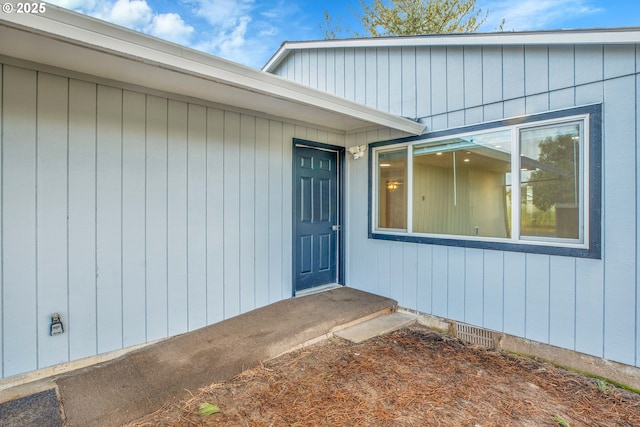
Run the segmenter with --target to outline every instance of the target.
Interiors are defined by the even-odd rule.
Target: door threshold
[[[294,297],[300,297],[313,294],[338,288],[343,286],[343,285],[336,283],[330,283],[332,284],[327,284],[302,290],[303,291],[296,291]]]

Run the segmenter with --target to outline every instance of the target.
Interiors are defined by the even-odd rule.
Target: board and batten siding
[[[372,240],[367,238],[367,160],[348,161],[347,285],[398,299],[400,306],[640,367],[640,290],[638,284],[640,259],[638,214],[640,170],[639,130],[640,50],[636,45],[615,45],[495,46],[436,47],[422,46],[312,49],[291,51],[273,73],[408,118],[418,119],[432,131],[594,103],[603,103],[602,204],[602,260]],[[348,136],[347,147],[399,137],[386,131],[373,131]]]
[[[207,105],[66,76],[62,73],[0,62],[1,190],[0,265],[0,330],[1,378],[7,377],[183,333],[291,296],[291,177],[292,141],[294,137],[344,145],[343,135]],[[49,336],[51,314],[60,313],[65,328],[63,335]]]

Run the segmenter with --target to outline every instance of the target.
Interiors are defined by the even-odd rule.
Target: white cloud
[[[177,43],[188,45],[195,31],[194,27],[186,23],[178,13],[156,13],[146,0],[52,0],[51,2],[60,6],[81,12],[106,21]]]
[[[57,5],[68,9],[80,11],[93,11],[96,7],[96,0],[47,0],[49,3]]]
[[[235,27],[242,24],[241,19],[249,17],[254,5],[254,0],[186,0],[187,3],[192,5],[195,14],[205,19],[211,25],[224,28],[228,28]]]
[[[51,0],[52,3],[110,22],[193,48],[249,66],[260,67],[279,46],[286,31],[298,27],[294,18],[298,6],[284,3],[280,0],[276,4],[267,2],[261,3],[254,0],[182,0],[172,3],[170,11],[158,9],[168,5],[152,0]]]
[[[185,22],[177,13],[167,13],[154,16],[149,31],[150,34],[160,38],[182,44],[188,44],[194,32],[194,27],[185,23]]]
[[[274,26],[267,23],[265,23],[259,31],[258,34],[261,37],[268,37],[277,35],[279,33],[278,28]]]
[[[599,12],[600,9],[589,6],[589,0],[523,0],[518,2],[508,1],[499,1],[487,2],[486,6],[490,13],[489,18],[483,27],[488,31],[493,30],[504,17],[505,21],[504,31],[514,30],[518,31],[523,30],[535,30],[554,27],[556,22],[560,22],[568,16],[574,16],[590,14]]]
[[[107,17],[98,15],[96,16],[98,17],[119,25],[138,30],[143,30],[152,22],[153,16],[153,12],[145,0],[117,0],[110,10]]]
[[[218,28],[213,36],[204,39],[194,46],[195,49],[207,52],[227,59],[233,61],[241,63],[246,63],[251,62],[251,55],[246,48],[246,34],[248,26],[251,21],[250,17],[246,16],[239,19],[238,25],[230,29]]]
[[[287,21],[283,19],[283,14],[263,13],[264,5],[258,5],[252,0],[184,0],[193,7],[194,14],[205,19],[209,25],[203,27],[199,35],[201,40],[192,47],[226,59],[243,64],[256,67],[261,67],[268,57],[280,44],[282,40],[275,40],[280,33],[279,28],[283,25],[288,25]],[[273,4],[269,4],[269,8],[273,8]]]

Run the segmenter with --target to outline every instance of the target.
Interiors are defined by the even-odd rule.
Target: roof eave
[[[305,49],[353,48],[358,47],[387,47],[410,46],[463,46],[554,45],[579,44],[640,44],[640,27],[623,27],[625,28],[557,30],[543,31],[507,32],[449,34],[364,38],[338,39],[326,40],[285,42],[263,67],[262,70],[266,72],[273,72],[291,51]]]
[[[228,88],[227,101],[239,103],[235,107],[251,110],[257,105],[265,107],[258,112],[267,112],[270,98],[278,105],[281,117],[348,132],[355,128],[371,125],[383,126],[413,134],[420,134],[425,128],[416,122],[384,112],[257,70],[171,43],[167,42],[53,6],[48,5],[47,14],[40,15],[26,14],[4,14],[0,20],[0,29],[6,34],[0,38],[0,54],[104,78],[145,86],[158,90],[175,91],[177,85],[162,78],[173,76],[193,85],[195,95],[207,101],[221,102],[214,98],[221,95],[212,90],[196,92],[195,87],[204,88],[213,83],[220,89]],[[87,61],[64,61],[61,55],[57,55],[50,49],[58,49],[66,53],[67,58],[75,53],[81,55],[89,53],[96,58],[102,58],[110,67],[100,67]],[[152,79],[146,80],[145,71],[157,76],[156,87],[152,85]],[[232,95],[243,93],[244,104]],[[37,42],[46,42],[52,46],[48,50]],[[128,68],[129,73],[121,73],[118,67]],[[325,123],[313,123],[313,116]],[[259,95],[262,102],[254,102]],[[339,121],[340,115],[348,116]]]

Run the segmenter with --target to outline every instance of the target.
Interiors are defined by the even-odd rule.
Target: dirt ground
[[[129,426],[134,427],[164,426],[482,426],[640,426],[640,395],[613,386],[603,381],[590,378],[532,359],[465,344],[456,339],[420,326],[414,326],[357,344],[335,338],[280,357],[243,373],[229,382],[213,385],[197,392],[191,399],[172,404]],[[209,415],[202,415],[202,404],[215,405],[221,412]]]

